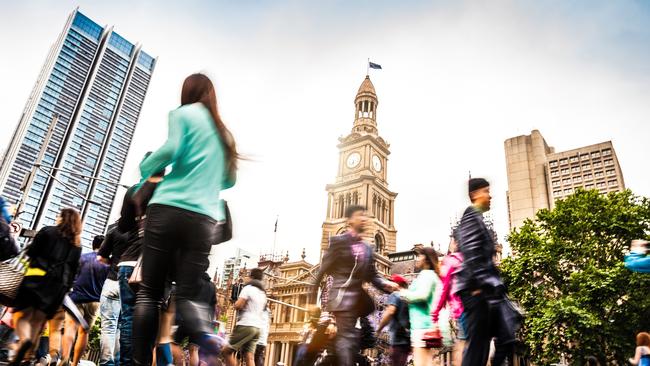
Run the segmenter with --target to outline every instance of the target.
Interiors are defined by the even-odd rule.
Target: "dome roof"
[[[359,88],[357,95],[357,97],[361,96],[363,94],[370,94],[376,98],[376,94],[374,86],[371,81],[368,75],[366,77]]]

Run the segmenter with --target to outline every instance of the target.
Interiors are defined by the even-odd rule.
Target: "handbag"
[[[225,212],[225,219],[217,222],[215,230],[216,230],[216,236],[213,245],[217,245],[223,243],[232,239],[232,223],[231,216],[227,201],[221,199],[221,203]]]
[[[436,328],[428,331],[424,333],[422,339],[425,343],[425,347],[428,348],[441,348],[443,345],[443,340],[442,335],[439,329],[436,326]]]
[[[0,263],[0,303],[6,306],[13,306],[19,289],[29,265],[26,261],[27,246],[15,257]]]
[[[138,258],[138,259],[135,265],[132,273],[128,280],[128,284],[131,289],[132,289],[134,293],[137,293],[139,286],[142,281],[142,262],[143,258],[142,253]]]

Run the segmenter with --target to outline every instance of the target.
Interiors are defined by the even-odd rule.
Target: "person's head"
[[[82,225],[81,218],[77,210],[70,208],[65,208],[60,211],[56,221],[56,225],[63,236],[64,237],[72,242],[75,246],[80,246],[81,240],[80,236],[82,231]]]
[[[406,289],[407,287],[408,289],[408,281],[402,276],[397,274],[393,274],[390,279],[391,279],[391,281],[395,283],[402,288]]]
[[[347,220],[348,227],[357,233],[361,233],[365,231],[366,226],[368,220],[365,207],[360,205],[351,205],[346,208],[345,212],[345,216]]]
[[[252,280],[256,280],[260,281],[263,279],[264,273],[262,269],[258,268],[252,268],[249,274],[249,278]]]
[[[482,211],[485,212],[490,210],[491,199],[490,192],[490,186],[488,181],[482,178],[471,178],[468,183],[469,198],[473,205],[478,208]]]
[[[422,247],[415,250],[416,255],[416,259],[415,266],[417,270],[433,270],[437,275],[439,272],[439,260],[436,251],[431,247]]]
[[[645,346],[650,347],[650,334],[646,332],[641,332],[637,334],[636,341],[637,346]]]
[[[98,251],[102,244],[105,238],[104,235],[98,235],[93,238],[92,246],[92,250],[94,251]]]
[[[587,356],[586,364],[589,366],[599,366],[600,364],[598,360],[595,356],[589,356],[588,358]]]
[[[205,74],[197,73],[187,77],[183,83],[181,95],[181,105],[197,103],[201,103],[209,110],[216,127],[224,146],[226,153],[227,171],[233,176],[237,168],[237,163],[238,155],[234,138],[223,122],[218,112],[217,105],[216,94],[214,86],[210,79]]]

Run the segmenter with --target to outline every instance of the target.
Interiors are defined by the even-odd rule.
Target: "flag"
[[[277,232],[278,220],[278,218],[276,218],[275,227],[274,232]]]
[[[381,65],[374,63],[369,61],[369,68],[374,69],[382,69]]]

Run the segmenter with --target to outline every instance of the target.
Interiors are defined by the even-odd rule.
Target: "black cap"
[[[482,188],[487,187],[490,185],[488,181],[482,178],[471,178],[468,183],[468,189],[469,193],[470,193]]]

